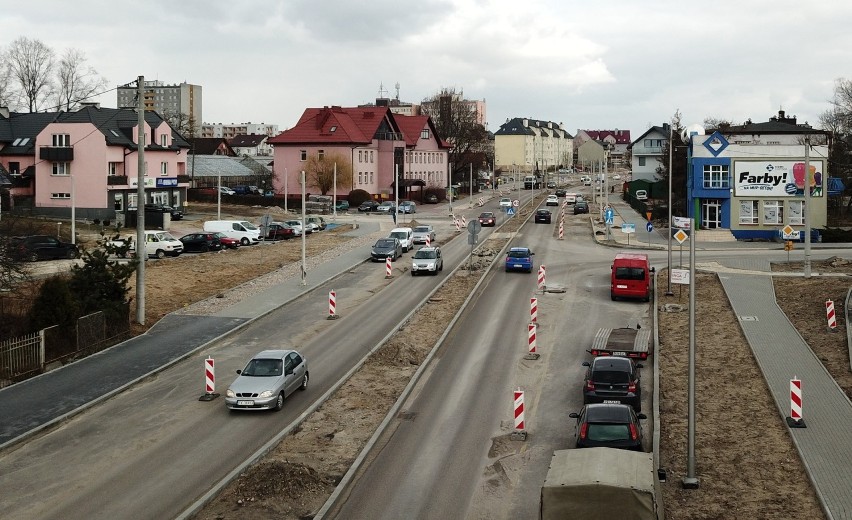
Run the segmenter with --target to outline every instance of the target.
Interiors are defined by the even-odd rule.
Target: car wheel
[[[161,250],[158,249],[155,254],[156,258],[161,259],[165,257],[165,251]]]
[[[35,262],[39,260],[39,255],[37,252],[33,252],[28,256],[28,260],[32,262]]]
[[[206,244],[202,246],[200,252],[205,253],[210,251],[210,247]]]
[[[240,240],[241,245],[245,246],[250,244],[248,243],[250,243],[248,238],[244,237]]]
[[[73,259],[77,258],[77,252],[74,250],[69,250],[66,256],[67,259]]]
[[[617,298],[614,293],[611,293],[611,300],[616,302]]]
[[[284,396],[284,392],[282,391],[278,396],[275,405],[275,411],[279,411],[283,408],[284,404],[285,397]]]
[[[416,271],[411,271],[411,275],[413,278],[416,274]]]
[[[303,391],[307,389],[309,380],[309,373],[305,371],[305,375],[303,377],[302,383],[299,388],[299,390]]]

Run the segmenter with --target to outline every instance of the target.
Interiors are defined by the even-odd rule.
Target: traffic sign
[[[646,221],[647,219],[650,223],[652,217],[652,213],[651,211],[647,211],[646,214]]]
[[[679,269],[673,268],[671,274],[671,280],[673,284],[679,284],[690,285],[690,271],[686,269]]]
[[[683,243],[688,237],[687,233],[686,233],[681,229],[678,230],[678,231],[674,233],[673,238],[675,238],[679,244],[683,244]]]
[[[646,229],[649,233],[653,231],[653,225],[651,222],[647,222],[646,225]]]
[[[515,209],[510,207],[511,208],[507,208],[507,216],[514,216],[515,214]]]
[[[782,230],[782,240],[796,240],[800,239],[800,232],[791,227],[790,225],[786,225]]]
[[[614,211],[609,206],[605,211],[605,220],[606,224],[610,225],[613,224],[614,220]]]
[[[478,234],[482,227],[482,224],[477,220],[473,220],[469,223],[468,228],[468,230],[469,234],[474,235]]]
[[[622,232],[627,234],[634,233],[635,233],[635,224],[631,223],[623,223],[621,228]]]
[[[512,206],[516,208],[519,207],[519,201],[518,199],[514,199],[512,202]]]

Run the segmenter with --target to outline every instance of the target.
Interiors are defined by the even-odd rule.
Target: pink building
[[[127,209],[137,207],[137,178],[138,166],[137,145],[139,134],[137,113],[131,109],[110,109],[87,106],[75,112],[37,113],[0,113],[0,165],[13,183],[2,194],[4,208],[27,207],[35,214],[70,217],[72,205],[78,218],[112,220]],[[144,132],[146,138],[144,179],[146,203],[155,203],[183,207],[190,179],[186,175],[186,152],[190,145],[155,112],[146,112]]]
[[[447,186],[448,153],[449,145],[437,136],[430,118],[426,116],[407,116],[393,113],[387,106],[348,108],[334,106],[307,109],[294,127],[267,141],[274,146],[273,185],[276,192],[290,196],[298,195],[301,191],[300,184],[301,172],[310,155],[322,156],[336,154],[346,158],[352,166],[352,188],[365,190],[376,198],[392,198],[394,191],[394,172],[403,180],[402,186],[417,190],[430,187],[443,188]],[[305,191],[314,194],[319,193],[319,187],[308,185]],[[340,188],[337,195],[346,196],[349,190]],[[412,195],[415,200],[420,196]]]

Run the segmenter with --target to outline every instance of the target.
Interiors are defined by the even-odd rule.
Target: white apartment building
[[[523,118],[514,118],[506,121],[494,135],[495,169],[509,170],[515,167],[524,172],[545,171],[552,171],[558,168],[571,166],[573,159],[573,137],[564,130],[561,123]]]
[[[279,134],[278,125],[274,125],[262,123],[257,124],[248,122],[239,124],[205,123],[202,124],[200,137],[205,138],[218,138],[231,139],[237,136],[244,135],[265,135],[269,138]]]

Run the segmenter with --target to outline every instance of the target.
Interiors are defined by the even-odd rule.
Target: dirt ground
[[[725,399],[699,399],[696,432],[697,471],[701,484],[698,490],[682,490],[679,482],[686,472],[686,347],[688,343],[688,312],[660,313],[660,333],[661,465],[668,470],[668,482],[661,485],[668,519],[787,518],[825,518],[804,470],[716,276],[702,273],[697,278],[701,312],[697,314],[697,388],[699,396],[724,395]],[[337,392],[346,399],[333,397],[260,463],[247,470],[196,517],[203,519],[308,519],[321,507],[432,347],[420,338],[436,338],[479,278],[462,270],[423,309],[416,334],[405,327]],[[286,241],[275,246],[276,254],[269,254],[270,248],[243,248],[218,254],[190,255],[149,263],[146,290],[146,327],[137,326],[139,333],[164,315],[299,260],[299,248]],[[845,343],[844,299],[849,286],[835,278],[783,278],[775,278],[776,296],[783,310],[849,396],[852,389],[852,375]],[[307,240],[309,256],[320,255],[348,240],[341,232],[329,231],[316,234]],[[834,299],[838,318],[838,333],[825,333],[824,300]],[[814,272],[852,272],[850,265],[842,261],[836,267],[829,263],[814,263]],[[656,305],[673,302],[677,297],[666,297],[661,291]],[[776,270],[801,270],[801,265],[780,264]],[[487,244],[491,249],[500,249],[501,243]],[[436,329],[423,333],[425,324]],[[258,208],[258,216],[269,210]]]

